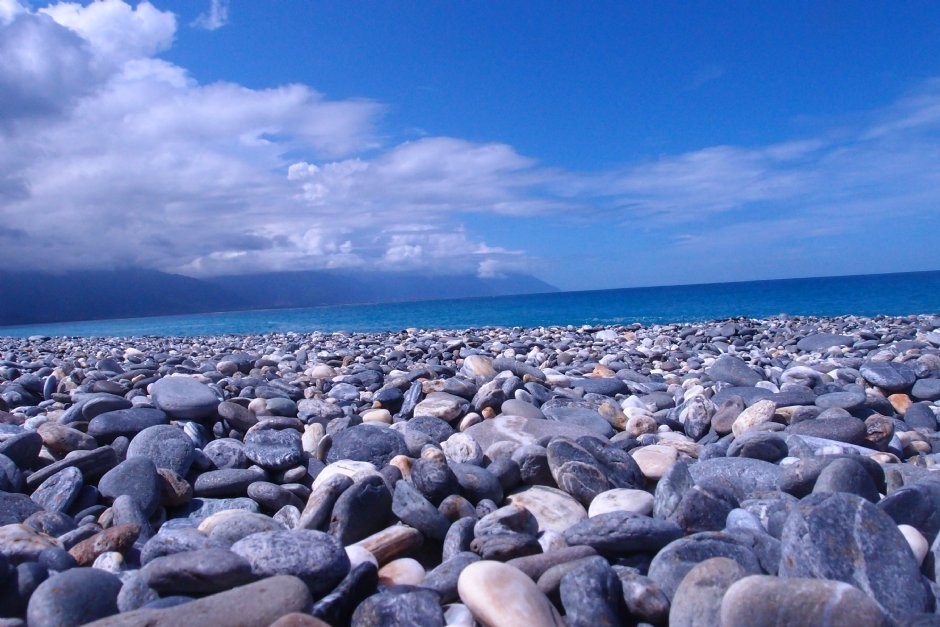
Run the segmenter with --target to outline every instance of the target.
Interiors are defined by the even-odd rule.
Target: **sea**
[[[90,337],[169,336],[191,336],[285,332],[392,331],[411,328],[432,329],[459,329],[490,326],[531,327],[554,325],[581,325],[644,324],[707,321],[738,317],[761,318],[784,314],[802,316],[940,314],[940,271],[790,279],[550,293],[542,294],[411,302],[242,311],[0,327],[0,336],[25,337],[37,335]]]

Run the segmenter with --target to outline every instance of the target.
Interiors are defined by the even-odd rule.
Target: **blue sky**
[[[940,5],[932,2],[536,3],[476,2],[421,3],[272,1],[33,4],[0,1],[0,104],[0,256],[7,265],[74,267],[137,265],[194,275],[309,268],[410,269],[498,274],[527,271],[566,290],[840,274],[940,269]]]

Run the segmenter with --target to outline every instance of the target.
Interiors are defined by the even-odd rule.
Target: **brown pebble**
[[[330,627],[329,624],[311,615],[298,612],[292,612],[281,617],[269,625],[269,627]]]
[[[141,530],[138,524],[129,523],[109,528],[73,546],[69,551],[79,566],[88,566],[94,563],[95,559],[103,553],[114,551],[122,554],[130,548],[137,539]]]

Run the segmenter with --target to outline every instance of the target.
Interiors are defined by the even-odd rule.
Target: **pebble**
[[[53,575],[37,587],[30,597],[27,612],[27,620],[29,625],[37,627],[67,627],[83,625],[118,613],[117,599],[122,583],[117,576],[95,568],[74,568]]]
[[[469,622],[488,624],[487,607],[525,608],[523,624],[557,624],[560,610],[568,622],[718,623],[724,589],[756,575],[780,580],[749,589],[803,595],[796,583],[811,577],[834,595],[850,583],[895,621],[911,620],[936,605],[940,483],[933,480],[940,409],[940,317],[926,316],[822,318],[783,316],[685,324],[393,331],[381,333],[298,333],[192,338],[0,338],[0,525],[0,579],[16,580],[16,588],[0,585],[0,606],[22,621],[44,578],[93,566],[124,579],[113,620],[181,622],[200,606],[211,612],[202,622],[231,625],[256,615],[258,624],[369,624]],[[491,586],[460,584],[482,562],[525,577],[530,591],[500,602]],[[766,599],[795,624],[829,621],[769,593]],[[283,607],[267,606],[270,580],[283,581],[288,600]],[[266,598],[238,611],[240,590],[265,590]],[[699,572],[730,560],[738,566],[731,578]],[[842,605],[837,612],[865,624]],[[752,618],[747,608],[728,619]]]
[[[669,612],[669,624],[673,627],[710,627],[721,624],[721,613],[723,597],[732,584],[748,575],[735,560],[723,557],[716,557],[702,561],[693,567],[681,580],[673,597]]]
[[[461,572],[458,583],[458,591],[461,600],[478,620],[489,627],[512,627],[525,624],[534,627],[560,627],[564,624],[547,598],[530,578],[516,568],[500,562],[482,560],[469,565]]]

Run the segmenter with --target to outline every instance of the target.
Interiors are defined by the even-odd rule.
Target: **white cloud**
[[[210,0],[210,5],[206,12],[202,13],[190,24],[195,27],[210,31],[216,30],[226,25],[228,21],[229,4],[228,0]]]
[[[687,253],[694,264],[718,243],[730,247],[743,238],[754,252],[807,234],[823,238],[876,226],[885,216],[921,218],[940,207],[940,81],[932,81],[852,127],[764,146],[712,146],[597,172],[580,173],[546,168],[507,144],[431,136],[384,146],[375,130],[385,107],[369,100],[332,100],[301,83],[260,90],[224,82],[200,85],[185,69],[154,56],[172,44],[177,24],[174,16],[143,2],[133,7],[117,0],[105,0],[88,5],[58,4],[34,12],[8,0],[0,0],[0,258],[9,268],[35,265],[65,267],[145,266],[197,275],[327,267],[457,270],[493,277],[540,267],[523,243],[506,249],[487,239],[483,225],[502,225],[525,217],[531,229],[553,228],[566,234],[579,225],[622,234],[622,250]],[[558,255],[582,255],[584,238],[572,235]],[[616,265],[621,250],[597,249],[590,252]]]

